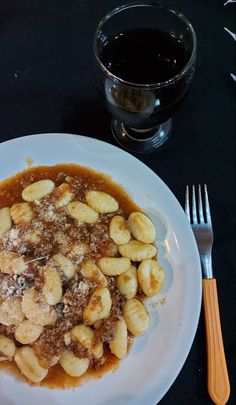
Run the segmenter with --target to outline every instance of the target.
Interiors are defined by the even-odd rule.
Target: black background
[[[208,183],[215,238],[213,254],[213,263],[214,273],[217,278],[222,327],[230,377],[232,394],[228,404],[235,404],[236,368],[236,317],[235,258],[234,248],[235,240],[235,143],[236,130],[235,99],[236,84],[230,76],[230,72],[236,74],[236,43],[224,30],[224,26],[236,33],[235,13],[236,4],[223,5],[224,1],[212,0],[180,0],[168,2],[188,16],[194,26],[198,40],[197,70],[189,93],[185,101],[174,117],[172,137],[164,149],[152,154],[140,155],[137,157],[154,170],[170,188],[183,205],[185,184]],[[99,19],[112,8],[125,2],[110,0],[0,0],[0,140],[2,141],[28,134],[48,132],[68,132],[82,134],[109,142],[114,143],[110,129],[110,118],[96,92],[93,71],[92,38]],[[182,370],[172,387],[161,401],[161,405],[175,405],[181,403],[196,405],[212,404],[207,394],[206,381],[205,347],[204,324],[201,316],[196,337],[190,353]]]

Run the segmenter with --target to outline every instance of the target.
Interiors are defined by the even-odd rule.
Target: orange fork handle
[[[213,278],[211,279],[203,279],[203,302],[205,318],[206,336],[207,343],[208,383],[208,391],[211,398],[216,405],[225,405],[229,399],[230,391],[230,386],[226,362],[223,342],[221,328],[216,280]]]

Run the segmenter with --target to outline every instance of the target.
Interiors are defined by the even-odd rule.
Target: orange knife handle
[[[230,391],[230,386],[226,362],[222,337],[217,290],[216,279],[212,278],[213,279],[203,279],[203,303],[205,319],[207,347],[208,377],[208,391],[211,398],[216,405],[225,405],[229,399]]]

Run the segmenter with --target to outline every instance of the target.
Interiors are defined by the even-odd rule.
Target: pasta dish
[[[115,184],[107,177],[88,168],[70,164],[47,167],[35,167],[22,172],[0,184],[0,361],[14,363],[30,384],[46,384],[53,372],[60,369],[63,375],[77,378],[93,370],[103,369],[111,358],[124,359],[128,353],[129,345],[134,337],[143,335],[149,326],[150,316],[145,306],[144,298],[158,294],[164,283],[165,276],[164,271],[158,262],[157,249],[155,245],[156,229],[151,221],[130,198],[123,189]]]

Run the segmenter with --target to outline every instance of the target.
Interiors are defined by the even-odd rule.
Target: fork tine
[[[191,223],[190,211],[189,202],[189,188],[187,184],[186,188],[185,199],[185,212],[190,223]]]
[[[195,186],[193,184],[192,189],[192,211],[193,223],[196,224],[198,223],[197,217],[196,202],[195,190]]]
[[[199,183],[198,188],[198,201],[199,215],[200,223],[203,224],[204,224],[205,220],[204,221],[203,208],[202,201],[201,190],[201,186]]]
[[[204,184],[204,187],[205,201],[206,217],[207,223],[211,225],[212,224],[211,221],[210,207],[208,197],[207,186],[208,185]]]

